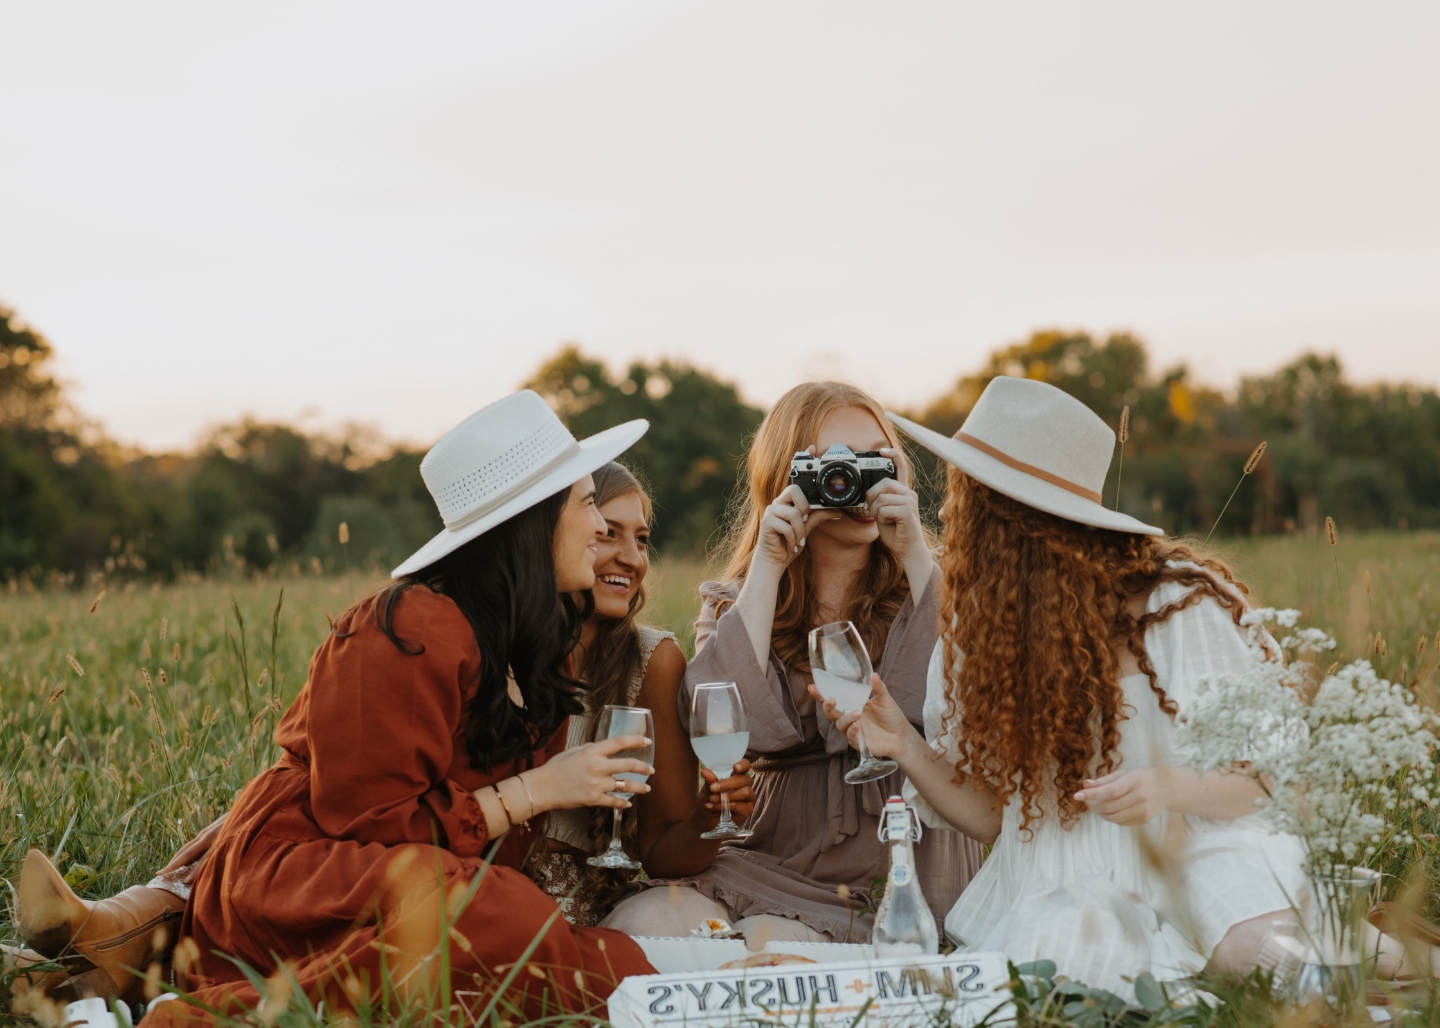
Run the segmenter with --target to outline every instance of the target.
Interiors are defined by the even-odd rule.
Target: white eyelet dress
[[[1087,811],[1068,829],[1061,826],[1052,801],[1041,803],[1046,815],[1026,833],[1021,832],[1018,798],[1013,797],[1004,810],[1001,831],[987,860],[945,918],[946,934],[964,951],[1002,951],[1015,963],[1044,959],[1055,961],[1060,974],[1133,1000],[1132,979],[1146,971],[1164,982],[1201,971],[1224,934],[1235,924],[1298,904],[1305,882],[1302,845],[1296,837],[1277,833],[1257,814],[1224,821],[1167,813],[1140,828],[1117,825]],[[1183,715],[1201,679],[1242,670],[1249,658],[1242,633],[1227,610],[1208,597],[1147,630],[1145,644],[1161,685]],[[1121,722],[1121,767],[1189,767],[1188,757],[1173,745],[1174,722],[1163,712],[1145,674],[1122,678],[1127,720]],[[926,736],[938,750],[955,755],[954,736],[938,744],[945,705],[941,644],[937,644],[929,669],[924,715]],[[1165,582],[1150,595],[1146,608],[1152,612],[1183,597],[1189,587]],[[929,827],[952,828],[906,782],[905,794]]]

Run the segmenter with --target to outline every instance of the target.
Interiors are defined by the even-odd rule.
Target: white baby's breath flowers
[[[1380,678],[1367,660],[1357,660],[1326,677],[1312,658],[1336,644],[1319,629],[1295,629],[1300,612],[1265,608],[1243,614],[1252,660],[1243,672],[1204,681],[1177,732],[1177,743],[1190,752],[1196,773],[1241,765],[1263,785],[1269,797],[1260,812],[1277,830],[1300,837],[1307,850],[1309,872],[1319,874],[1366,862],[1386,835],[1387,819],[1405,805],[1435,803],[1425,784],[1431,777],[1439,718],[1418,705],[1406,687]],[[1291,630],[1276,644],[1266,627],[1272,625]],[[1401,831],[1395,841],[1411,842]]]

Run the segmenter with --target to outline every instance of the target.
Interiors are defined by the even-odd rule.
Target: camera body
[[[798,485],[811,506],[832,508],[864,507],[866,493],[876,482],[897,477],[894,461],[876,451],[855,452],[843,444],[836,444],[817,458],[800,451],[793,457],[789,476],[791,484]]]

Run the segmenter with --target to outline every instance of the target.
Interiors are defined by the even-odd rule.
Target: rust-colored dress
[[[623,976],[654,972],[633,939],[612,930],[572,927],[518,867],[544,819],[508,832],[487,869],[483,860],[491,842],[474,790],[540,764],[565,748],[565,725],[529,757],[479,772],[464,753],[465,710],[476,686],[481,657],[469,624],[451,600],[418,586],[407,591],[394,609],[395,635],[425,652],[407,655],[377,629],[371,600],[341,617],[335,633],[315,652],[306,686],[275,731],[283,757],[245,788],[196,874],[180,931],[179,967],[192,954],[187,983],[197,1000],[222,1011],[259,1005],[261,998],[227,954],[269,977],[286,961],[313,1003],[323,998],[330,1011],[352,1009],[381,994],[382,965],[403,999],[439,993],[440,892],[436,886],[442,873],[449,901],[451,987],[461,1005],[485,1004],[537,935],[544,937],[501,999],[531,1017],[598,1008]],[[161,1003],[146,1019],[146,1028],[206,1019],[184,1000]],[[463,910],[464,895],[478,874],[481,881]]]

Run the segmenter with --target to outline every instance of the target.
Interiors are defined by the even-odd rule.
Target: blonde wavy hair
[[[758,540],[766,508],[789,484],[789,468],[794,454],[816,443],[822,423],[833,411],[853,407],[872,414],[890,446],[899,449],[901,442],[879,403],[857,387],[837,382],[816,382],[799,385],[783,395],[763,420],[749,450],[746,463],[746,488],[740,492],[720,554],[726,562],[722,577],[728,581],[743,581]],[[876,664],[883,652],[889,627],[910,591],[901,563],[879,540],[871,548],[870,562],[839,616],[856,624]],[[804,549],[788,566],[780,584],[772,631],[772,648],[786,668],[809,672],[807,633],[818,616],[814,597],[812,560],[808,549]],[[899,471],[902,484],[909,484],[908,469],[902,461]]]

